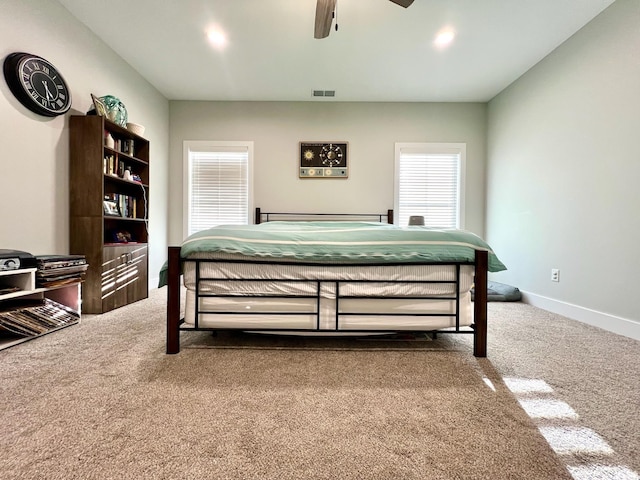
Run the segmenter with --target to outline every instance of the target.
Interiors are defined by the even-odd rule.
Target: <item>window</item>
[[[399,225],[404,226],[408,225],[410,216],[423,216],[425,226],[436,228],[464,228],[464,203],[463,199],[466,144],[420,143],[397,143],[395,150],[395,183],[394,204],[395,216]]]
[[[252,210],[252,170],[253,142],[184,141],[185,184],[184,188],[185,222],[184,229],[186,235],[221,224],[249,224]]]

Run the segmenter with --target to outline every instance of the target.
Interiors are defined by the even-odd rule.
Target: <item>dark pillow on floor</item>
[[[508,285],[492,281],[488,281],[487,290],[487,301],[521,301],[521,293],[518,288]],[[474,287],[471,291],[472,300],[474,300]]]

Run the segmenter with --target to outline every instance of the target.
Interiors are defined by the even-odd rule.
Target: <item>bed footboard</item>
[[[180,353],[180,339],[181,321],[180,314],[181,270],[180,247],[168,247],[168,277],[167,284],[168,288],[167,309],[166,354],[172,354]],[[488,252],[483,250],[476,250],[474,263],[475,273],[474,282],[475,286],[474,315],[474,322],[471,326],[473,330],[473,354],[477,357],[487,357],[487,288]]]

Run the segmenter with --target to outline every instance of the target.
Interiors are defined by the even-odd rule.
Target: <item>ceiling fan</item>
[[[314,37],[317,39],[325,38],[329,35],[332,23],[335,17],[336,5],[337,0],[317,0],[316,11]],[[415,0],[389,0],[392,2],[405,8],[409,7],[413,2]],[[337,29],[337,23],[336,25],[336,31]]]

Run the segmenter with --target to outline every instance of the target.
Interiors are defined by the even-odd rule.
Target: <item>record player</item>
[[[31,254],[23,251],[4,249],[0,249],[0,271],[14,270],[28,268],[33,268],[37,266],[36,258]]]

